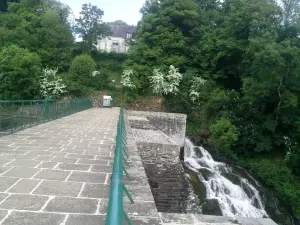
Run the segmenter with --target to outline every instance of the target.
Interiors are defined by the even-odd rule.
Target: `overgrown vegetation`
[[[94,49],[98,39],[108,34],[107,25],[102,21],[103,11],[95,6],[88,4],[83,5],[81,17],[76,20],[75,26],[71,26],[69,18],[70,8],[57,0],[23,0],[9,2],[7,12],[6,5],[1,5],[0,22],[0,99],[25,99],[60,98],[64,96],[84,97],[101,90],[110,90],[121,84],[120,77],[124,68],[123,78],[129,79],[127,102],[131,103],[137,96],[159,95],[163,97],[169,111],[188,114],[188,131],[203,137],[216,147],[220,153],[232,158],[238,163],[248,168],[260,178],[276,192],[279,198],[291,208],[296,218],[300,219],[299,187],[300,171],[300,152],[299,148],[300,128],[300,108],[299,104],[300,92],[300,1],[290,0],[279,1],[269,0],[147,0],[141,11],[143,15],[137,34],[128,55],[112,53],[99,53]],[[83,42],[75,43],[74,33],[83,38]],[[161,105],[160,96],[156,102]],[[121,20],[115,24],[125,24]]]
[[[78,17],[72,26],[69,18],[71,11],[69,6],[63,4],[58,0],[23,0],[19,1],[8,1],[8,7],[7,11],[1,8],[0,17],[0,99],[26,99],[61,98],[65,96],[76,97],[86,97],[91,95],[96,92],[106,90],[110,91],[114,89],[115,83],[111,80],[117,80],[116,84],[120,82],[120,75],[122,71],[122,64],[127,56],[123,54],[109,53],[103,53],[97,52],[96,48],[97,40],[109,34],[109,29],[107,25],[102,22],[103,11],[97,7],[90,4],[83,4],[79,19]],[[75,42],[75,38],[73,34],[82,37],[82,42]]]
[[[300,135],[300,108],[299,104],[300,92],[300,19],[300,1],[287,0],[279,2],[275,0],[147,0],[141,11],[143,16],[140,22],[135,44],[130,50],[128,58],[125,63],[125,68],[133,71],[132,79],[136,92],[140,95],[146,95],[150,93],[164,94],[166,103],[171,111],[187,113],[189,122],[188,130],[204,137],[222,153],[232,158],[250,169],[268,185],[275,190],[279,198],[291,207],[296,218],[300,219],[299,190],[300,152],[298,146]],[[151,79],[154,68],[157,75],[161,71],[167,71],[170,64],[179,69],[179,73],[183,74],[183,78],[179,85],[177,94],[158,92],[164,84],[163,76],[159,76],[155,81]],[[272,159],[273,154],[277,156],[276,161]],[[287,137],[290,144],[286,143]]]

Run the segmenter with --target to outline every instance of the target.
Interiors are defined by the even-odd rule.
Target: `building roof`
[[[110,29],[111,27],[112,34],[109,36],[116,37],[120,37],[127,38],[127,33],[131,33],[133,37],[136,32],[137,28],[135,26],[123,25],[109,25]]]

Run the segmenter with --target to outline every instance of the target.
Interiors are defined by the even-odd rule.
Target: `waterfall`
[[[209,152],[202,147],[196,147],[190,140],[186,139],[185,144],[184,162],[187,168],[195,172],[197,172],[199,180],[206,187],[206,200],[217,200],[217,201],[222,212],[223,216],[230,216],[232,217],[237,216],[259,218],[268,217],[259,194],[259,192],[247,179],[235,174],[232,168],[224,163],[214,161]],[[235,182],[230,179],[226,178],[226,174],[228,174],[235,177]]]

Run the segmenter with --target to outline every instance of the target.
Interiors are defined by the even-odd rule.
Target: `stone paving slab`
[[[161,219],[163,225],[275,225],[277,224],[270,219],[251,218],[235,217],[237,218],[222,216],[205,215],[187,214],[165,213],[159,213],[159,215]]]
[[[117,122],[119,115],[119,108],[110,108],[106,109],[91,109],[21,131],[11,135],[0,137],[0,225],[94,225],[105,224],[105,212],[100,212],[100,201],[108,200],[109,190],[109,178],[112,170]]]

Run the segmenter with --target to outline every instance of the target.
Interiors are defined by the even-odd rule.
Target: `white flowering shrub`
[[[134,84],[131,79],[133,75],[133,70],[124,70],[122,75],[121,78],[121,84],[125,87],[132,89],[136,88],[136,86]]]
[[[204,86],[207,81],[203,79],[200,77],[193,77],[193,83],[190,89],[190,93],[189,94],[190,98],[194,103],[199,99],[200,95],[200,88]]]
[[[285,159],[285,161],[289,162],[291,158],[294,153],[299,151],[299,146],[297,142],[293,142],[289,137],[285,136],[283,138],[284,140],[286,152]]]
[[[58,69],[53,69],[45,68],[43,71],[43,73],[40,82],[40,93],[43,98],[48,98],[55,99],[59,98],[62,94],[67,92],[66,90],[66,86],[63,82],[61,78],[57,76]]]
[[[150,82],[153,89],[153,93],[158,94],[162,94],[164,91],[166,87],[166,83],[165,81],[164,74],[159,71],[159,69],[154,69],[153,74],[153,76],[150,76]]]
[[[90,76],[95,77],[99,75],[100,75],[100,71],[96,71],[92,72],[92,75]]]
[[[179,69],[174,67],[172,64],[170,67],[167,75],[163,74],[159,69],[154,69],[153,74],[149,79],[150,79],[151,86],[153,90],[153,93],[158,94],[166,94],[164,95],[171,94],[175,94],[179,91],[178,87],[183,77],[182,74],[179,73]]]

